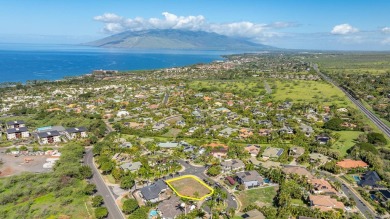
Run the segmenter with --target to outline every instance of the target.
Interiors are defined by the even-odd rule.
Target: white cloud
[[[238,37],[243,37],[260,40],[263,39],[283,35],[272,30],[292,27],[296,27],[297,23],[285,22],[277,22],[269,24],[252,23],[247,21],[228,23],[213,23],[207,22],[206,18],[202,15],[192,16],[180,16],[167,12],[162,13],[163,18],[151,18],[147,19],[140,17],[132,18],[127,18],[111,13],[107,13],[94,17],[94,20],[101,22],[105,24],[103,31],[110,34],[122,32],[127,30],[134,31],[153,29],[177,29],[212,32],[224,35]]]
[[[390,37],[386,38],[380,42],[385,45],[390,45]]]
[[[380,30],[384,33],[390,33],[390,27],[385,27]]]
[[[339,35],[344,35],[352,33],[355,33],[359,31],[358,29],[354,27],[349,24],[342,24],[334,26],[331,32],[332,34]]]

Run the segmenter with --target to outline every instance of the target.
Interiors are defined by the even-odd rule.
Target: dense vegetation
[[[86,210],[85,202],[88,202],[89,196],[89,192],[88,185],[84,179],[91,176],[91,171],[88,167],[82,166],[79,162],[83,155],[84,148],[80,144],[74,143],[69,143],[61,149],[62,155],[55,168],[53,173],[35,174],[31,173],[27,173],[17,176],[1,179],[0,184],[0,212],[1,218],[57,218],[61,216],[69,216],[73,218],[84,218],[88,217]]]

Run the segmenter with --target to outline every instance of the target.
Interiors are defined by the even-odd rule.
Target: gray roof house
[[[160,194],[164,192],[168,188],[165,182],[161,180],[159,180],[154,183],[141,189],[140,193],[146,203],[147,202],[155,203],[161,200],[159,199]]]
[[[16,128],[24,127],[25,126],[25,122],[22,120],[17,120],[13,121],[10,121],[6,123],[6,127],[9,129]]]
[[[219,136],[229,137],[231,134],[239,130],[237,129],[228,127],[220,131]]]
[[[124,163],[121,165],[120,166],[121,169],[131,171],[129,172],[138,171],[142,165],[142,163],[138,161],[137,162],[131,163]]]
[[[264,151],[262,155],[263,158],[265,159],[274,158],[278,158],[283,154],[284,150],[284,149],[281,148],[267,147]]]
[[[237,159],[228,159],[230,160],[226,160],[222,162],[221,163],[222,171],[225,172],[239,171],[244,169],[245,167],[245,165],[241,160]]]
[[[374,187],[378,187],[377,181],[378,182],[382,180],[380,178],[376,171],[367,171],[362,177],[359,184],[360,184],[361,187],[365,187],[366,186],[374,188]]]
[[[237,180],[239,183],[244,185],[246,189],[256,187],[262,185],[264,182],[263,178],[261,177],[257,171],[253,170],[254,171],[250,171],[240,172],[236,173],[236,176]]]

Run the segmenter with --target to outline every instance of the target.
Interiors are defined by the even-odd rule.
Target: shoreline
[[[113,69],[120,72],[139,71],[153,71],[161,69],[184,67],[199,64],[209,64],[216,61],[221,61],[225,60],[224,56],[228,55],[241,53],[241,51],[234,51],[175,50],[116,50],[97,48],[97,50],[85,50],[85,46],[70,45],[71,48],[80,48],[80,50],[70,50],[56,49],[58,44],[48,46],[49,48],[34,44],[29,44],[29,46],[37,47],[37,50],[31,50],[13,47],[13,50],[5,50],[0,45],[0,55],[4,56],[1,68],[4,80],[0,82],[1,87],[7,86],[25,85],[31,82],[49,82],[62,81],[71,78],[83,77],[90,74],[95,70],[104,69]]]

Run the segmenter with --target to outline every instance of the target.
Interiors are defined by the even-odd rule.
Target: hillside
[[[144,49],[183,49],[206,50],[239,50],[243,51],[270,50],[275,48],[273,47],[261,44],[254,43],[244,39],[239,39],[225,36],[214,33],[199,31],[171,30],[162,30],[127,31],[117,34],[95,41],[84,44],[90,46],[110,48]]]

